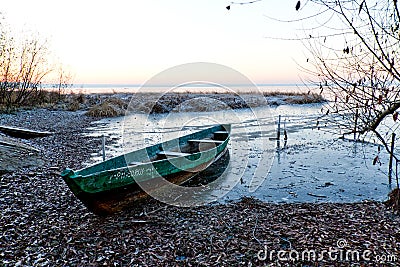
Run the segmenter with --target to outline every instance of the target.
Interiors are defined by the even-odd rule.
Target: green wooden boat
[[[150,184],[156,191],[161,189],[156,187],[160,179],[179,185],[187,181],[199,172],[205,169],[218,160],[226,153],[231,128],[229,124],[215,126],[165,142],[127,153],[107,160],[83,169],[75,171],[67,168],[60,174],[70,189],[90,211],[100,215],[104,215],[117,212],[148,196],[146,187],[146,193],[142,188]]]

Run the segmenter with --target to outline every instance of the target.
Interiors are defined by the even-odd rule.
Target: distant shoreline
[[[127,108],[132,113],[136,113],[159,114],[173,112],[190,112],[217,111],[229,109],[236,109],[251,108],[265,106],[276,106],[286,104],[303,104],[322,103],[326,101],[321,95],[310,93],[270,91],[272,92],[261,94],[237,94],[217,93],[213,92],[207,93],[147,93],[125,94],[127,93],[109,94],[82,94],[69,96],[69,102],[70,110],[88,110],[86,115],[93,117],[110,117],[125,116]]]
[[[321,95],[310,90],[295,90],[291,91],[272,88],[267,92],[255,91],[244,91],[242,92],[217,90],[214,88],[205,89],[199,87],[199,92],[187,91],[187,88],[177,88],[181,90],[170,92],[145,91],[135,92],[121,92],[111,91],[99,93],[92,92],[88,93],[81,91],[77,92],[62,90],[58,90],[54,88],[47,90],[41,90],[23,105],[9,105],[9,103],[4,103],[0,108],[1,112],[10,113],[21,109],[46,108],[54,110],[80,111],[87,111],[86,114],[93,117],[115,117],[125,115],[127,109],[136,113],[149,113],[190,112],[215,111],[233,109],[251,108],[265,106],[275,106],[287,104],[300,104],[323,103],[327,100]]]
[[[113,93],[135,93],[139,92],[146,93],[190,93],[208,93],[212,92],[225,93],[239,93],[243,94],[256,93],[263,93],[271,91],[304,92],[306,92],[310,90],[314,92],[317,90],[315,86],[311,85],[297,84],[278,84],[240,85],[230,84],[218,86],[219,85],[201,84],[194,84],[178,86],[174,85],[149,85],[127,84],[76,84],[64,90],[65,93],[73,93],[94,94],[98,93],[102,94]],[[43,85],[43,89],[48,90],[57,90],[57,86],[48,84]]]

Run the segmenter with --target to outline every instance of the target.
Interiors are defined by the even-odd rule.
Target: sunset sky
[[[303,45],[298,41],[275,40],[267,37],[278,37],[289,38],[304,34],[302,24],[276,22],[267,17],[273,17],[286,20],[300,18],[302,14],[294,9],[297,1],[292,0],[278,1],[264,1],[249,5],[233,5],[229,12],[225,7],[232,2],[221,0],[147,0],[143,1],[129,0],[102,1],[84,0],[55,1],[51,0],[17,0],[9,1],[1,0],[0,10],[13,31],[18,32],[28,29],[48,38],[51,48],[58,57],[75,74],[74,83],[120,83],[141,84],[163,70],[181,64],[200,61],[222,64],[235,69],[247,76],[256,83],[301,83],[301,79],[305,74],[300,71],[296,62],[301,65],[306,63]]]

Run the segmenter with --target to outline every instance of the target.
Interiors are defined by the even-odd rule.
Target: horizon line
[[[186,87],[184,86],[191,87],[215,87],[219,85],[213,84],[203,84],[199,83],[195,84],[185,84],[181,86],[180,85],[158,84],[153,84],[145,85],[147,84],[127,83],[71,83],[70,88],[84,88],[119,87],[136,87],[134,88],[143,87]],[[305,86],[310,86],[314,84],[296,83],[255,83],[253,84],[223,84],[223,86],[237,86],[241,87],[248,86]],[[55,83],[43,83],[42,85],[46,87],[49,86],[51,87],[59,84]]]

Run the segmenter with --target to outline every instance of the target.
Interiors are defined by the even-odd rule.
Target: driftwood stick
[[[307,195],[319,198],[326,198],[328,197],[324,195],[320,195],[312,193],[307,193]]]
[[[257,227],[258,221],[258,215],[257,213],[256,220],[252,233],[253,239],[257,241],[261,246],[262,244],[260,240],[256,238],[255,233]]]

